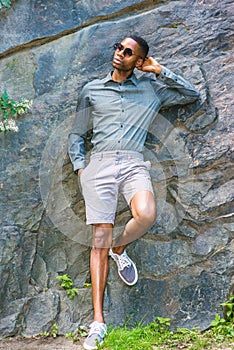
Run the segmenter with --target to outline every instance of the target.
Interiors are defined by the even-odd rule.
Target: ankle
[[[95,316],[94,317],[93,322],[96,322],[94,321],[101,323],[105,323],[104,317],[101,315],[97,316],[99,315]]]
[[[112,250],[113,253],[116,254],[121,255],[124,251],[125,248],[123,247],[113,247]]]

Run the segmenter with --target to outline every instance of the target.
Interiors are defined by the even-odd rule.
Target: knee
[[[135,219],[140,223],[146,225],[146,226],[151,227],[154,223],[156,219],[156,208],[157,207],[153,206],[144,205],[139,208],[138,208]]]
[[[95,227],[93,231],[93,238],[92,245],[94,250],[95,248],[96,254],[100,249],[100,253],[104,253],[103,249],[105,250],[110,248],[112,240],[112,233],[110,229],[109,228],[101,227]]]

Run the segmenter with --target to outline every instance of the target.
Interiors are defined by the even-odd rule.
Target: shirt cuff
[[[82,168],[83,170],[85,167],[85,162],[83,161],[75,161],[73,164],[73,166],[74,172],[77,176],[78,170]]]
[[[159,78],[163,81],[167,79],[168,78],[175,80],[176,80],[176,75],[169,69],[163,66],[162,69],[162,70],[158,77]]]

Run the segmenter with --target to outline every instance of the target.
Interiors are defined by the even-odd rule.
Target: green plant
[[[159,330],[162,330],[160,331],[164,330],[169,329],[170,325],[170,318],[163,318],[158,316],[157,318],[156,316],[156,322],[157,322],[159,326]]]
[[[46,331],[44,331],[39,334],[39,335],[46,338],[50,336],[50,333]],[[22,335],[25,337],[23,338],[28,338],[28,336],[26,335]]]
[[[225,309],[223,310],[227,312],[224,313],[226,314],[225,317],[227,321],[227,322],[231,322],[234,323],[234,295],[231,295],[227,301],[221,304]]]
[[[86,327],[81,325],[81,327],[80,325],[75,333],[68,333],[67,332],[66,337],[68,340],[73,340],[71,341],[76,342],[80,340],[80,337],[85,337],[89,334],[88,333],[86,329]]]
[[[0,10],[3,6],[9,9],[11,6],[11,0],[0,0]]]
[[[86,283],[88,282],[84,283],[84,288],[89,288],[93,285],[90,283]]]
[[[220,315],[216,314],[215,318],[211,323],[210,325],[212,330],[215,337],[221,340],[221,339],[230,338],[234,338],[234,295],[231,295],[227,301],[220,305],[224,306],[224,311],[226,308],[226,312],[225,317],[221,317]]]
[[[56,338],[58,335],[58,324],[56,323],[54,323],[52,327],[50,332],[46,331],[41,332],[39,335],[45,338],[51,337]],[[24,335],[24,337],[29,337],[25,335]]]
[[[66,333],[65,336],[68,340],[73,340],[73,339],[75,335],[75,333],[71,333],[73,332],[69,333]]]
[[[56,338],[58,334],[58,324],[56,323],[55,322],[50,332],[50,335],[54,338]]]
[[[225,324],[226,326],[226,321],[223,317],[222,319],[221,316],[217,314],[216,313],[215,319],[211,322],[210,326],[217,329],[219,331]]]
[[[229,349],[233,348],[234,342],[233,319],[229,320],[221,319],[220,316],[216,316],[216,318],[213,322],[214,326],[203,332],[196,328],[193,329],[179,328],[173,332],[170,328],[170,319],[168,318],[157,317],[155,321],[144,327],[139,323],[135,328],[131,329],[126,326],[114,329],[108,328],[108,335],[105,339],[103,344],[99,349],[112,350],[147,350],[176,349],[201,350],[208,349],[210,350],[215,349],[225,348]],[[224,304],[225,308],[228,305],[229,310],[233,310],[233,298],[232,297]],[[229,317],[233,317],[233,313],[228,313]]]
[[[32,102],[32,101],[26,99],[22,99],[18,101],[15,101],[9,98],[8,94],[5,90],[4,92],[0,98],[0,132],[2,132],[6,133],[11,130],[12,131],[17,132],[18,128],[15,122],[15,117],[26,112],[27,110],[31,108]]]
[[[78,289],[77,288],[73,288],[73,282],[71,278],[71,277],[66,274],[59,276],[57,276],[57,279],[61,281],[61,287],[63,287],[66,291],[66,292],[70,299],[74,298],[78,293]]]
[[[83,337],[88,335],[88,333],[85,326],[80,325],[77,330],[77,333],[81,336]]]

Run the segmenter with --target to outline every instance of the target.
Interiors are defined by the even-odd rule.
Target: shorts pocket
[[[82,179],[84,174],[89,166],[90,162],[83,170],[80,176],[79,177],[81,182],[81,178]]]

